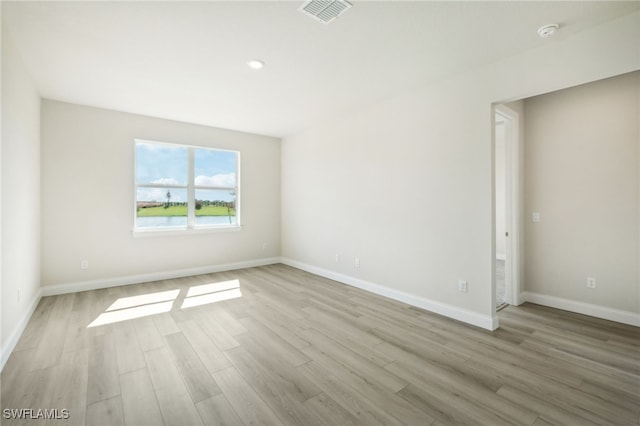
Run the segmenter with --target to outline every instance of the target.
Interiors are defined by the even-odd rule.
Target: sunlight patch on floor
[[[187,297],[180,308],[183,309],[237,298],[242,297],[239,281],[237,279],[224,282],[200,285],[200,286],[191,287],[187,293]]]
[[[222,282],[206,284],[195,286],[190,287],[187,293],[187,297],[191,297],[206,294],[224,291],[227,290],[237,289],[240,287],[239,280],[235,279],[236,280],[231,280]]]
[[[176,289],[162,292],[151,293],[128,297],[118,298],[106,311],[111,311],[156,303],[175,300],[178,297],[180,290]]]
[[[86,327],[88,328],[164,313],[170,312],[181,291],[180,289],[171,290],[119,298]],[[242,297],[239,279],[225,281],[189,287],[180,309],[185,309]]]
[[[172,309],[173,301],[167,301],[158,303],[150,304],[112,311],[105,312],[99,315],[93,322],[88,325],[88,328],[108,324],[124,321],[147,316],[168,312]]]

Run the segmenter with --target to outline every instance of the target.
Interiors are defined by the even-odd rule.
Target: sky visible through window
[[[136,198],[135,229],[186,228],[232,226],[239,226],[237,169],[239,160],[238,152],[153,142],[136,141]]]
[[[136,182],[140,184],[177,185],[186,186],[188,177],[187,168],[187,147],[165,144],[147,143],[137,142],[136,147]],[[217,187],[234,187],[236,183],[236,153],[234,152],[195,148],[194,153],[194,173],[196,186]],[[138,187],[137,201],[160,202],[166,201],[167,188],[160,188]],[[187,202],[186,190],[176,188],[171,190],[171,202]],[[233,192],[228,190],[215,190],[215,198],[222,201],[231,201],[235,198]]]

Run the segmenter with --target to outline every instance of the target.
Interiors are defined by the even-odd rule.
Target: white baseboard
[[[290,259],[286,258],[281,258],[282,263],[308,272],[352,286],[395,300],[414,306],[488,330],[494,330],[498,328],[498,316],[488,316],[453,306],[407,293],[367,281]]]
[[[3,369],[12,352],[17,344],[28,323],[36,309],[41,298],[42,298],[42,294],[41,290],[38,290],[28,307],[12,331],[8,340],[0,351],[0,372]]]
[[[109,278],[46,286],[42,286],[42,297],[47,296],[71,293],[133,284],[198,275],[210,273],[220,272],[266,265],[280,263],[280,257],[275,257],[271,258],[267,258],[244,261],[233,263],[175,270]]]
[[[604,319],[635,326],[640,327],[640,313],[636,313],[577,301],[536,293],[528,292],[524,292],[521,297],[525,301],[541,305]]]

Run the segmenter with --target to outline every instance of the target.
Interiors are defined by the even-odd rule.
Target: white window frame
[[[170,234],[199,233],[206,232],[237,231],[241,230],[241,189],[240,176],[241,155],[239,151],[203,146],[164,142],[135,138],[133,146],[134,151],[133,202],[133,236],[158,236]],[[173,146],[187,149],[187,184],[183,185],[148,183],[137,183],[137,152],[136,148],[138,143]],[[185,189],[187,193],[187,226],[159,227],[137,227],[137,188],[162,188],[167,190],[176,189]],[[227,187],[195,185],[195,149],[201,149],[214,151],[231,152],[236,155],[235,187]],[[195,204],[195,190],[231,190],[235,192],[235,223],[231,224],[209,225],[196,225]]]

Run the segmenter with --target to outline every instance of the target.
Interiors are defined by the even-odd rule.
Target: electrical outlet
[[[266,250],[268,247],[268,243],[264,242],[266,243],[263,243],[262,248],[262,250]]]
[[[541,217],[539,212],[533,212],[532,215],[532,222],[536,223],[540,222]]]
[[[89,264],[88,260],[81,260],[80,267],[82,269],[87,269],[89,268]]]
[[[467,281],[463,280],[459,280],[458,285],[458,291],[461,292],[465,292],[465,294],[468,290],[468,288]]]
[[[593,277],[587,277],[587,287],[590,288],[596,288],[596,279]]]
[[[340,256],[339,254],[335,254],[335,262],[338,263],[340,262]]]
[[[360,260],[359,258],[355,258],[355,262],[354,263],[356,268],[360,268]]]

